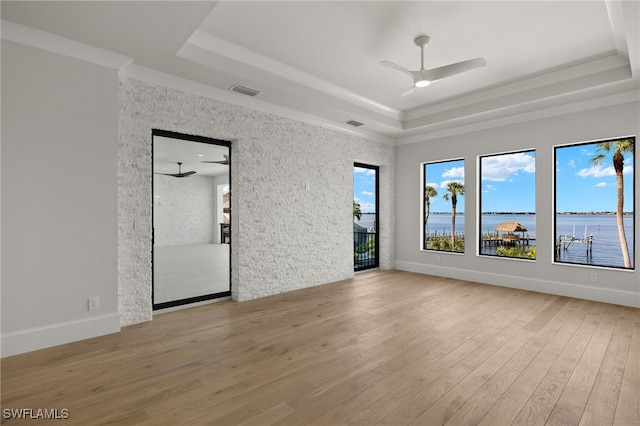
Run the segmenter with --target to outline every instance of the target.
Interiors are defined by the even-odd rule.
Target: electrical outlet
[[[100,298],[98,297],[90,297],[88,300],[88,310],[91,311],[99,310],[100,308]]]
[[[441,257],[442,256],[438,255],[436,257],[436,263],[441,263]]]
[[[595,272],[591,272],[590,277],[591,282],[598,282],[598,274]]]

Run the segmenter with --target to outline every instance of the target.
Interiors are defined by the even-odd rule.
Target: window
[[[634,167],[635,137],[622,138],[554,147],[555,171],[555,211],[554,218],[555,262],[627,269],[634,269],[635,233],[634,229],[635,175]]]
[[[447,251],[462,253],[465,245],[464,234],[464,159],[459,159],[423,164],[423,228],[422,249],[429,250]]]
[[[357,271],[378,267],[379,265],[379,239],[377,238],[378,230],[378,218],[379,167],[360,163],[354,163],[354,173],[353,224],[354,246],[354,270]]]
[[[479,159],[480,216],[479,221],[479,254],[512,258],[535,259],[536,255],[535,236],[536,217],[535,212],[536,193],[535,176],[535,150],[482,156]]]

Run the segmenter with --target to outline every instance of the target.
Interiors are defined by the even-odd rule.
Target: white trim
[[[427,128],[419,129],[420,133],[411,136],[401,137],[396,140],[396,146],[416,143],[478,131],[553,117],[610,106],[636,102],[640,101],[640,89],[635,89],[610,95],[545,107],[544,104],[537,109],[511,114],[509,109],[502,111],[495,111],[485,114],[464,117],[447,123],[435,123],[443,128],[431,131]],[[517,109],[511,107],[511,111]]]
[[[1,20],[1,35],[2,39],[12,41],[77,59],[115,69],[119,69],[125,65],[132,62],[132,58],[79,42],[9,21]]]
[[[131,63],[120,69],[120,75],[178,90],[188,93],[255,110],[311,124],[349,134],[365,138],[369,140],[384,143],[390,145],[395,145],[395,139],[362,129],[357,129],[345,124],[338,125],[331,121],[323,119],[314,115],[269,103],[256,98],[217,88]]]
[[[605,0],[609,21],[616,48],[619,54],[625,56],[628,60],[629,52],[627,42],[627,34],[625,33],[624,22],[624,13],[622,9],[622,5],[620,0]]]
[[[410,122],[417,119],[435,114],[445,114],[450,111],[462,108],[469,110],[475,106],[475,110],[482,111],[503,108],[557,96],[563,96],[582,89],[571,87],[577,81],[581,81],[605,73],[609,83],[630,78],[630,75],[619,75],[620,69],[625,70],[629,64],[628,58],[614,53],[582,64],[554,71],[541,73],[518,81],[502,84],[498,86],[473,93],[438,102],[405,114],[405,122]],[[594,84],[587,84],[587,88],[595,87]],[[599,80],[597,85],[602,84]]]
[[[197,29],[184,45],[193,46],[207,52],[211,52],[244,64],[287,79],[370,110],[375,112],[400,121],[405,117],[403,112],[312,75],[251,50],[227,41]],[[215,62],[206,58],[194,50],[183,47],[178,51],[177,56],[210,66],[215,66]]]
[[[32,328],[3,334],[1,338],[1,356],[5,357],[63,344],[104,335],[115,333],[120,331],[120,315],[117,313],[105,314],[107,315],[98,316],[40,327]]]
[[[411,272],[457,279],[530,291],[576,298],[633,307],[640,308],[640,294],[635,292],[588,286],[564,282],[527,278],[517,276],[460,269],[435,265],[396,260],[396,269]]]

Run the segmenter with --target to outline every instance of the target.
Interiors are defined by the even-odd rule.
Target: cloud
[[[613,166],[607,166],[605,167],[601,165],[594,165],[589,168],[584,168],[575,173],[577,175],[584,178],[589,177],[593,177],[597,178],[615,176],[615,170]],[[631,174],[633,170],[633,165],[625,165],[623,169],[623,174]]]
[[[485,184],[484,186],[485,188],[480,192],[484,193],[488,193],[493,191],[497,191],[498,189],[494,186],[490,184]]]
[[[576,174],[581,177],[597,177],[595,178],[604,177],[615,176],[615,171],[613,166],[604,167],[601,165],[594,166],[588,168],[584,168],[579,170]]]
[[[464,176],[464,167],[453,167],[455,168],[447,169],[442,175],[442,177],[453,178],[459,177],[463,178]]]
[[[365,213],[368,212],[375,212],[375,205],[374,203],[366,202],[364,203],[359,203],[361,212]]]
[[[605,182],[600,182],[593,186],[598,187],[605,187],[609,185]]]
[[[375,175],[375,170],[373,169],[357,167],[354,167],[354,173],[358,173],[368,175]]]
[[[535,173],[535,157],[530,154],[524,153],[515,153],[511,154],[499,155],[482,158],[482,179],[489,181],[505,181],[510,180],[513,176],[517,176],[519,172],[530,173]]]
[[[445,180],[439,183],[438,187],[445,190],[446,191],[448,184],[452,182],[458,182],[463,185],[464,185],[464,181],[460,180]]]
[[[368,196],[372,196],[375,195],[371,192],[364,190],[360,193],[363,195]]]
[[[568,161],[568,166],[571,168],[576,168],[575,160],[572,159]]]

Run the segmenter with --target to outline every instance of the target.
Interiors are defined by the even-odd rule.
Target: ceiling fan
[[[223,155],[225,159],[220,161],[202,161],[202,163],[213,163],[225,165],[229,165],[230,164],[230,160],[228,155]]]
[[[426,35],[420,35],[415,38],[414,42],[421,50],[421,68],[417,71],[410,71],[399,65],[389,61],[381,61],[380,65],[396,69],[410,76],[414,83],[413,87],[400,96],[406,96],[412,93],[418,88],[426,87],[432,82],[459,74],[467,71],[486,66],[486,60],[481,57],[451,64],[431,69],[424,69],[424,49],[430,41],[430,37]]]
[[[155,173],[158,174],[165,175],[179,178],[186,177],[192,175],[196,173],[195,171],[181,172],[181,168],[182,162],[177,162],[179,168],[178,173],[171,174],[169,173]]]

